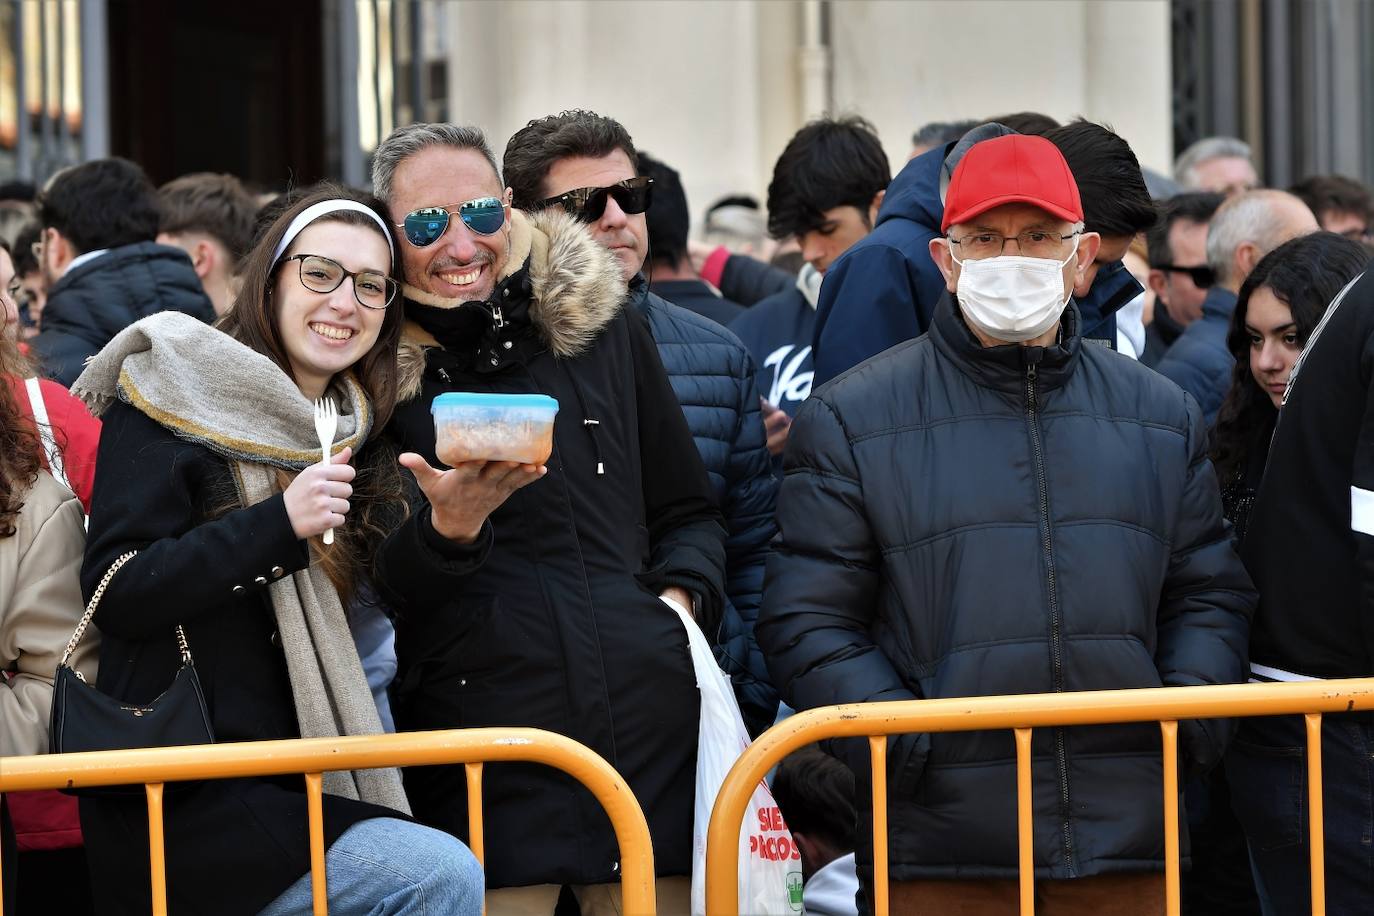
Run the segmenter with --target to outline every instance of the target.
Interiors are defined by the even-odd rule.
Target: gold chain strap
[[[114,575],[126,563],[136,555],[138,551],[129,551],[118,557],[105,574],[95,590],[77,627],[67,645],[58,667],[65,667],[84,635],[85,631],[90,623],[101,599]],[[194,664],[182,626],[178,625],[175,630],[178,644],[183,664],[188,665]],[[84,677],[77,671],[77,676],[84,681]]]

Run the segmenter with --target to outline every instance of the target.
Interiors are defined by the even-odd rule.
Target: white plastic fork
[[[331,459],[331,451],[337,428],[338,418],[337,410],[331,398],[323,397],[314,401],[314,421],[316,430],[323,456],[323,463],[328,464]],[[328,546],[334,542],[332,527],[323,534],[323,543]]]

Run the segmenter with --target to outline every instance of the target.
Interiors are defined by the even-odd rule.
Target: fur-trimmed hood
[[[529,320],[555,357],[572,358],[586,350],[622,307],[627,290],[616,258],[593,239],[584,225],[562,211],[551,208],[534,214],[512,209],[510,224],[510,255],[497,276],[497,285],[526,268],[532,297],[529,308]],[[407,320],[399,356],[402,398],[416,391],[424,365],[423,347],[439,346],[432,335],[413,321]],[[402,295],[409,301],[446,310],[473,303],[458,299],[445,299],[405,284]]]

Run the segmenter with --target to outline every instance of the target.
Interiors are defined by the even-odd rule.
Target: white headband
[[[395,249],[390,230],[380,217],[370,208],[358,202],[345,199],[328,199],[315,204],[302,211],[291,223],[275,250],[272,261],[274,266],[297,236],[313,221],[326,214],[341,211],[356,211],[369,217],[377,223],[387,241],[393,263],[395,259]]]

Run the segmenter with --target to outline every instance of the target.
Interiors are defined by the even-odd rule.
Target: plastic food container
[[[430,409],[435,421],[437,458],[449,466],[468,461],[514,461],[530,464],[544,464],[551,455],[555,417],[558,410],[558,400],[545,395],[453,392],[436,396]]]

